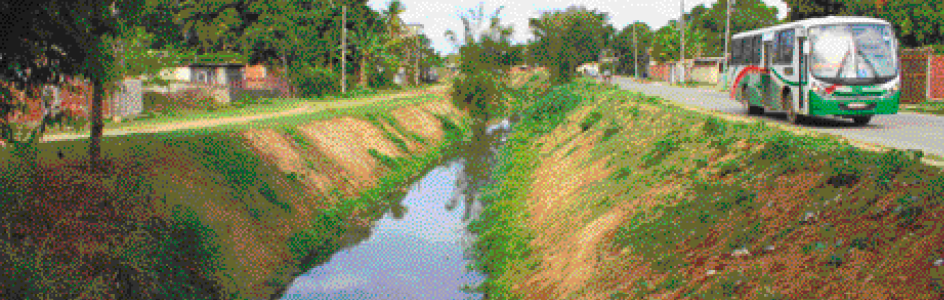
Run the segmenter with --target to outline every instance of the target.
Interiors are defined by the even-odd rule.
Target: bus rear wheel
[[[762,107],[751,105],[747,96],[747,88],[746,86],[738,90],[737,96],[737,101],[741,103],[743,107],[745,107],[747,115],[761,115],[764,113],[764,109]]]
[[[873,116],[869,115],[864,115],[866,116],[856,116],[852,117],[853,123],[856,125],[862,126],[868,124],[871,120]]]

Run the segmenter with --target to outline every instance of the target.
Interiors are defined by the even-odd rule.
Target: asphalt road
[[[875,116],[867,126],[859,126],[852,124],[851,120],[831,117],[819,117],[809,118],[802,126],[808,129],[842,136],[853,140],[902,149],[917,149],[926,152],[944,156],[944,117],[938,116],[901,112],[896,115],[883,115]],[[731,114],[746,115],[745,109],[731,99],[728,94],[707,89],[675,87],[657,83],[649,84],[634,83],[630,78],[613,78],[613,82],[617,84],[623,89],[636,91],[670,100],[684,104]],[[757,119],[787,125],[785,113],[766,113],[762,116],[751,116]]]

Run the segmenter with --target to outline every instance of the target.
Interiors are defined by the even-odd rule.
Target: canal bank
[[[553,88],[528,108],[501,152],[494,177],[501,179],[483,189],[484,212],[469,227],[479,237],[475,243],[476,269],[488,275],[481,289],[492,299],[732,299],[936,299],[941,298],[944,254],[937,247],[944,238],[939,228],[944,207],[944,175],[941,168],[922,164],[920,151],[873,152],[832,136],[784,130],[758,122],[731,121],[718,116],[692,111],[657,98],[579,81]]]
[[[287,286],[295,276],[324,260],[342,245],[346,229],[369,228],[389,207],[387,195],[441,160],[443,155],[471,136],[468,118],[441,95],[431,94],[408,99],[398,99],[350,110],[335,110],[228,126],[168,133],[105,137],[104,171],[89,173],[80,157],[87,150],[83,141],[69,141],[41,144],[23,160],[24,154],[2,153],[11,163],[2,168],[5,199],[17,199],[5,204],[3,250],[1,298],[134,299],[269,299]]]

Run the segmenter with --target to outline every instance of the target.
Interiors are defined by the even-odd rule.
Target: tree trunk
[[[92,81],[93,95],[90,112],[90,123],[91,123],[89,143],[89,158],[90,167],[94,167],[98,165],[101,155],[101,141],[104,127],[103,116],[104,84],[101,79],[93,78]]]
[[[359,72],[359,85],[365,88],[368,86],[367,71],[367,60],[365,56],[361,56],[361,60]]]

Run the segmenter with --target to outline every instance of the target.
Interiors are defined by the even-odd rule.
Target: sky
[[[504,6],[500,16],[505,24],[512,24],[515,31],[513,38],[517,43],[525,43],[531,36],[527,25],[529,18],[536,18],[543,11],[561,10],[572,5],[581,5],[607,13],[611,24],[619,30],[636,20],[646,23],[653,28],[659,28],[668,23],[670,19],[677,18],[681,8],[681,3],[677,1],[649,0],[507,0],[483,2],[487,16],[501,6]],[[435,49],[443,54],[453,53],[457,50],[444,38],[444,32],[449,29],[461,34],[460,14],[478,6],[478,1],[458,0],[401,0],[406,8],[401,18],[407,23],[422,24],[426,34],[431,40]],[[781,19],[786,15],[787,7],[783,0],[762,0],[767,4],[778,8],[778,15]],[[686,11],[700,4],[710,7],[716,0],[686,0],[685,5]],[[386,7],[390,0],[369,0],[368,5],[378,11]]]

